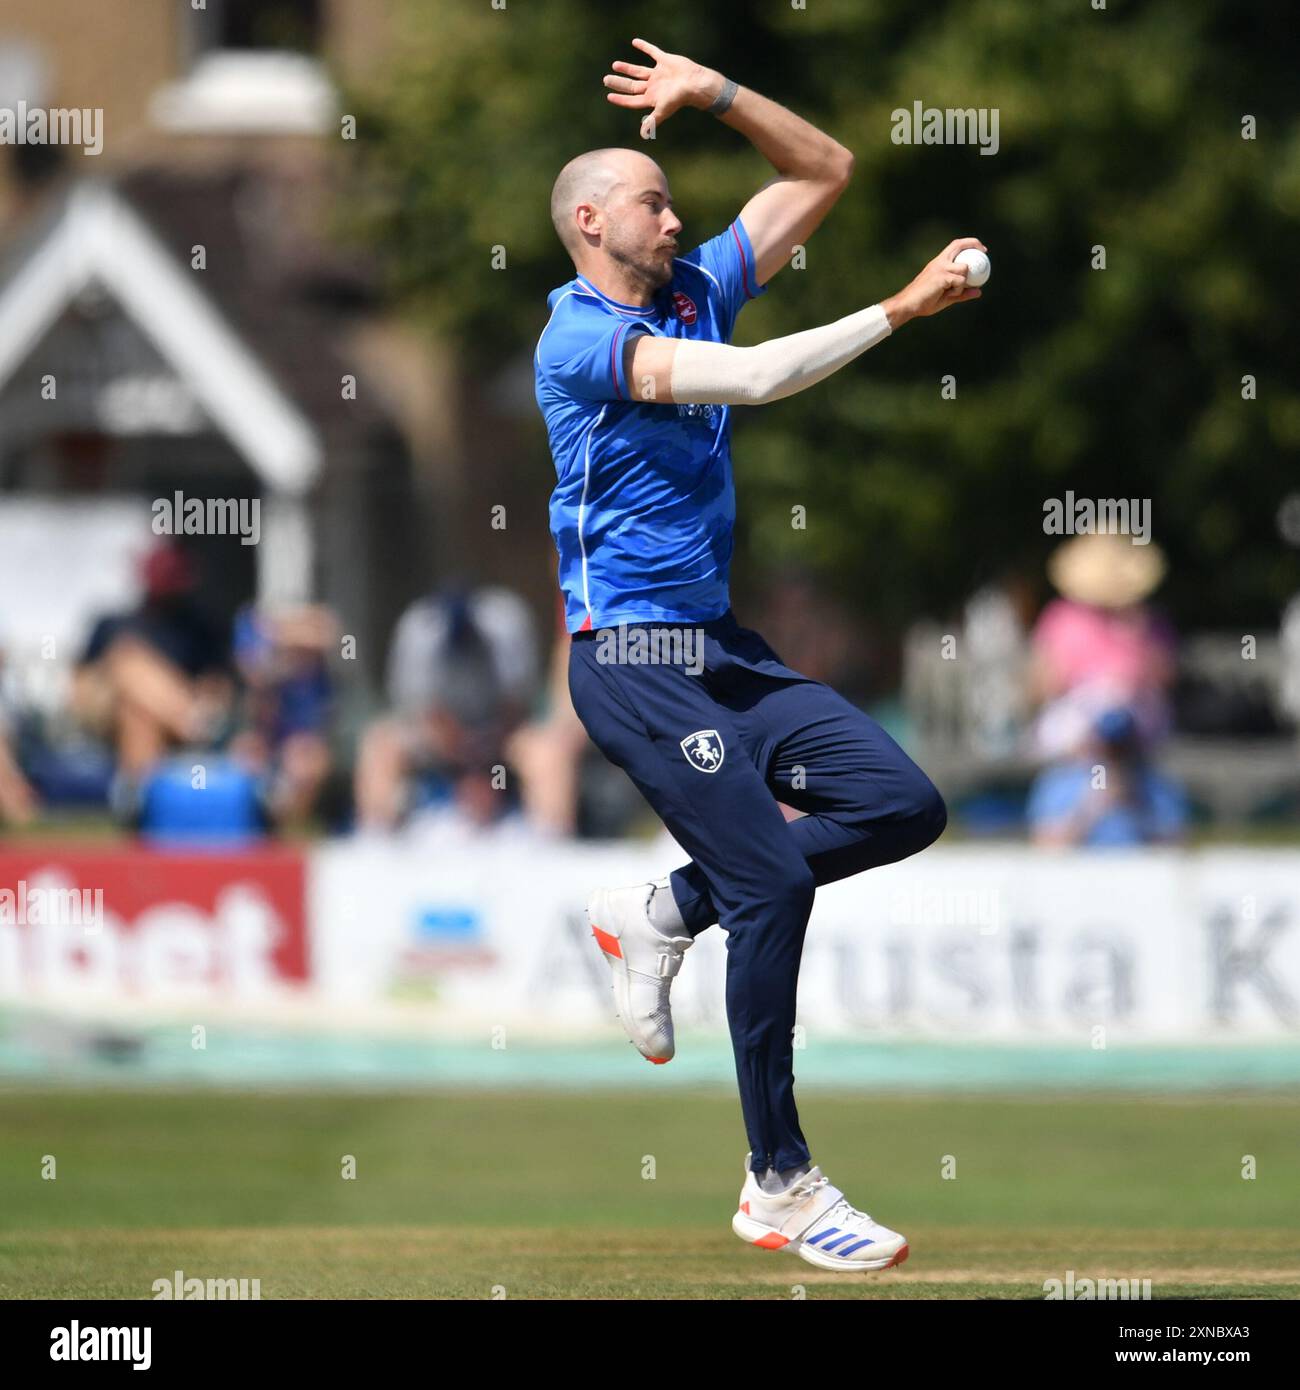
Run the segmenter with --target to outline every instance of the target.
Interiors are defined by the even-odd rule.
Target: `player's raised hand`
[[[725,82],[720,73],[697,64],[683,55],[669,53],[640,38],[634,38],[631,43],[654,61],[653,67],[619,61],[612,62],[613,73],[604,77],[608,100],[613,104],[630,109],[650,111],[641,124],[641,134],[644,139],[661,123],[684,106],[706,107],[713,101]]]
[[[955,261],[956,254],[965,249],[974,248],[987,252],[987,247],[977,237],[962,237],[954,240],[919,273],[912,282],[889,300],[881,302],[894,328],[911,317],[930,316],[953,304],[981,297],[981,290],[967,286],[967,267]]]

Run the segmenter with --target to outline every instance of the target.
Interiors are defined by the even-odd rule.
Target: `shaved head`
[[[633,152],[611,147],[586,152],[569,161],[561,170],[554,184],[551,197],[551,216],[560,239],[571,255],[583,243],[573,218],[578,204],[589,202],[606,209],[612,192],[626,181],[627,163]]]
[[[664,249],[675,249],[675,236],[681,224],[672,212],[666,177],[654,160],[637,150],[613,147],[589,151],[572,159],[561,170],[552,188],[551,215],[557,234],[579,271],[610,261],[619,262],[620,272],[655,288],[671,275],[671,257],[664,261]],[[578,214],[583,206],[597,210],[596,226],[589,232],[582,222],[590,220],[590,213]]]

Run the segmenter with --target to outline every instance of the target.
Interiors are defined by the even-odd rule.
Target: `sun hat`
[[[1080,535],[1058,547],[1048,559],[1047,574],[1055,588],[1068,599],[1097,607],[1119,609],[1140,602],[1158,586],[1165,574],[1166,562],[1162,551],[1154,543],[1136,544],[1128,537],[1106,533]]]

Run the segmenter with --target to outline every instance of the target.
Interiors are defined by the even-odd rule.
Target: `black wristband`
[[[720,116],[728,110],[732,103],[738,90],[738,85],[733,79],[725,78],[723,87],[718,95],[707,109],[712,114]]]

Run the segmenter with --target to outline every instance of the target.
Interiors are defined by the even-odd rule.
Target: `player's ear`
[[[578,229],[584,235],[598,235],[602,227],[602,211],[596,205],[588,203],[580,203],[575,210],[575,218]]]

